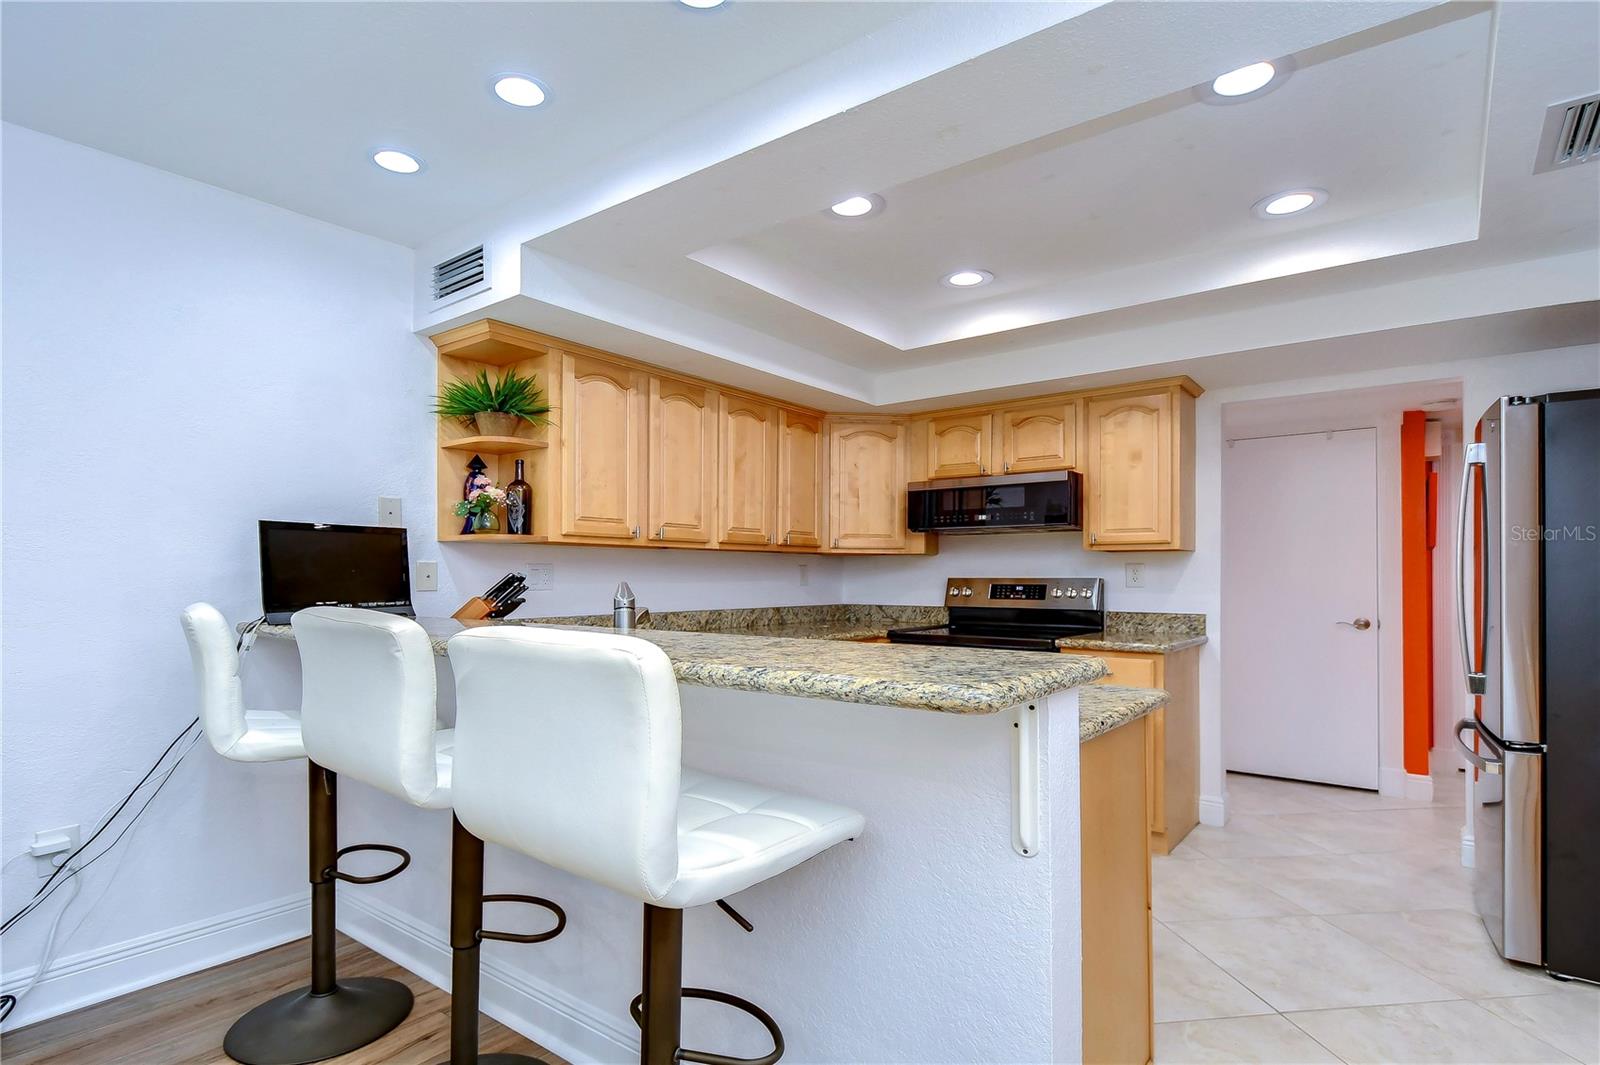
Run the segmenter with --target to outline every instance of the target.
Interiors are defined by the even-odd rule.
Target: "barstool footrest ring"
[[[681,989],[682,997],[708,1000],[735,1007],[756,1019],[767,1031],[773,1042],[773,1050],[764,1056],[752,1058],[731,1057],[710,1052],[679,1048],[676,1055],[678,1060],[698,1063],[702,1065],[774,1065],[783,1055],[785,1046],[781,1030],[773,1018],[762,1009],[749,1001],[725,992],[701,988],[685,987]],[[643,993],[633,998],[629,1008],[634,1021],[642,1027],[643,1015]]]
[[[527,944],[547,941],[556,937],[564,930],[567,920],[564,910],[556,902],[538,897],[516,894],[491,894],[483,896],[483,903],[504,902],[514,902],[542,907],[552,912],[556,919],[556,925],[551,929],[543,932],[527,934],[495,931],[480,929],[477,933],[478,940],[495,940]]]
[[[373,884],[391,879],[407,868],[411,860],[410,854],[402,848],[386,844],[369,843],[352,845],[339,849],[336,853],[334,864],[323,870],[323,879],[332,878],[354,884]],[[360,876],[343,872],[338,869],[338,861],[347,855],[365,851],[375,851],[397,855],[400,859],[399,863],[392,869],[370,876]]]

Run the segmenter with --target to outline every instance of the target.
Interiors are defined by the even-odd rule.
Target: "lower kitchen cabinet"
[[[1067,649],[1066,653],[1102,658],[1112,672],[1095,683],[1168,690],[1170,702],[1148,716],[1147,740],[1149,833],[1152,853],[1165,856],[1198,824],[1198,671],[1199,647],[1193,647],[1167,654]]]
[[[1147,715],[1084,743],[1080,755],[1083,1062],[1090,1063],[1150,1063],[1153,1045],[1153,944],[1148,820],[1147,739],[1151,718]]]

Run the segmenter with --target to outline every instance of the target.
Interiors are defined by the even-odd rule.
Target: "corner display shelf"
[[[547,508],[541,505],[537,494],[551,481],[546,470],[553,427],[524,427],[525,436],[498,436],[476,435],[469,424],[445,418],[437,419],[437,460],[436,535],[439,543],[532,544],[548,542]],[[551,378],[559,364],[548,347],[529,340],[537,335],[489,319],[450,331],[433,338],[438,355],[438,392],[450,381],[471,378],[484,369],[494,378],[513,368],[520,374],[535,376],[548,401],[554,403],[560,382]],[[535,486],[534,534],[485,533],[461,534],[463,519],[454,514],[473,455],[485,462],[485,474],[501,487],[514,480],[516,459],[525,460],[525,479]],[[503,509],[498,515],[503,525],[505,518]]]

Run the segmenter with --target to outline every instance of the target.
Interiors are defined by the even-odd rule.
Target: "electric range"
[[[1097,634],[1105,630],[1104,583],[1101,578],[952,578],[946,582],[945,601],[949,611],[948,625],[888,630],[890,642],[1057,652],[1057,638]]]

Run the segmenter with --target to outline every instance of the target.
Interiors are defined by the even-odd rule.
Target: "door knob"
[[[1358,618],[1353,621],[1339,621],[1335,624],[1347,625],[1359,631],[1365,631],[1371,628],[1372,622],[1366,618]]]

